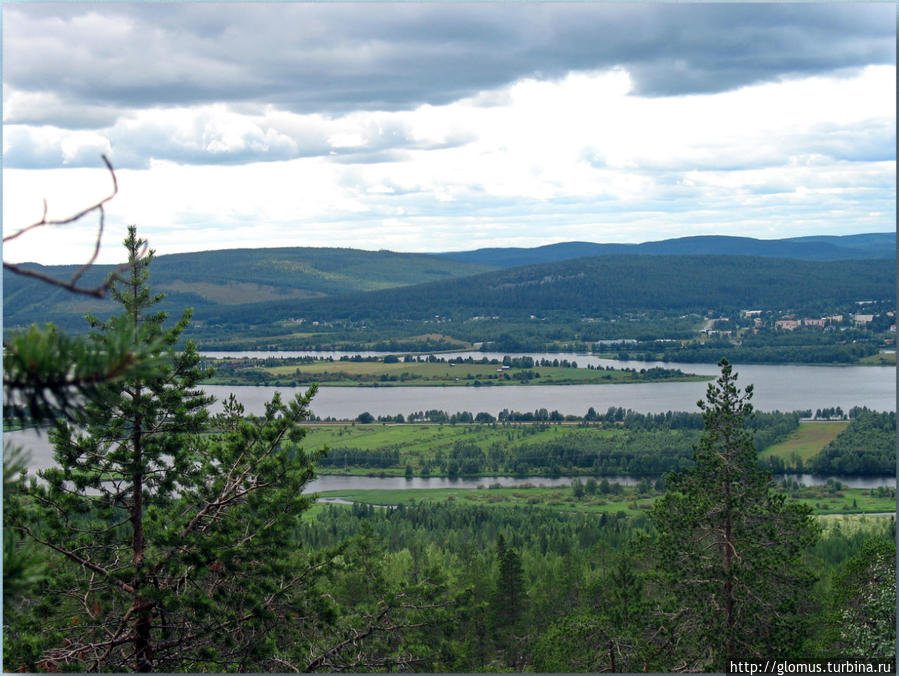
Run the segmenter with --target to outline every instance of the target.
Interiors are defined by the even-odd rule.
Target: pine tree
[[[517,550],[506,546],[503,536],[499,535],[497,542],[497,555],[498,569],[493,598],[494,625],[501,631],[510,631],[518,623],[522,616],[526,599],[521,561]]]
[[[520,556],[517,550],[506,545],[504,537],[500,534],[497,539],[496,552],[497,572],[490,605],[490,618],[496,644],[503,652],[505,664],[516,668],[522,667],[522,647],[517,631],[521,626],[527,599]]]
[[[703,413],[705,429],[695,455],[695,468],[666,477],[668,493],[657,502],[652,513],[657,531],[657,550],[660,570],[674,601],[671,631],[686,668],[727,669],[727,659],[794,656],[803,639],[805,601],[813,579],[803,564],[802,555],[818,534],[807,507],[785,504],[785,496],[774,493],[770,473],[759,469],[754,443],[745,423],[752,414],[752,385],[740,392],[731,365],[722,359],[720,377],[708,387],[706,399],[698,404]]]
[[[87,401],[102,402],[105,384],[147,374],[156,367],[149,350],[137,351],[132,349],[130,328],[123,325],[120,332],[106,334],[100,342],[61,331],[51,324],[40,327],[33,325],[23,330],[13,330],[4,341],[3,368],[3,429],[25,426],[41,427],[58,419],[79,420]],[[99,250],[105,204],[114,197],[118,189],[113,169],[105,155],[103,159],[112,177],[113,191],[109,196],[67,218],[48,221],[45,213],[41,221],[3,237],[4,242],[13,240],[37,227],[60,226],[75,223],[94,211],[100,213],[101,225],[92,258],[74,272],[68,281],[48,276],[36,270],[5,262],[2,267],[17,277],[37,279],[53,287],[66,289],[69,293],[103,298],[120,271],[115,271],[104,284],[91,288],[81,284],[82,277],[92,266]],[[4,604],[28,592],[45,575],[43,558],[9,529],[4,529],[3,557],[4,579]],[[27,468],[28,454],[11,444],[4,443],[4,504],[9,504],[17,490],[17,478]]]
[[[306,416],[313,389],[285,405],[276,395],[261,418],[250,421],[232,398],[217,421],[210,420],[206,407],[211,401],[196,386],[208,374],[190,340],[181,352],[174,349],[189,321],[188,311],[172,328],[165,328],[165,314],[151,311],[161,296],[151,294],[146,282],[152,256],[140,257],[142,242],[131,227],[126,242],[131,273],[111,290],[123,313],[104,322],[90,319],[96,344],[130,331],[130,350],[151,355],[155,368],[121,380],[101,382],[102,396],[86,403],[78,427],[60,420],[52,433],[57,467],[43,471],[8,504],[7,522],[20,534],[47,549],[53,570],[36,595],[8,611],[20,625],[6,635],[7,667],[108,671],[247,670],[264,665],[275,649],[266,638],[303,604],[302,589],[319,565],[294,551],[292,539],[301,513],[311,504],[301,489],[312,476],[314,455],[307,455],[295,445],[304,434],[298,423]]]
[[[40,426],[60,418],[76,420],[80,417],[85,402],[103,397],[105,384],[147,374],[157,366],[146,349],[134,350],[130,339],[132,331],[124,324],[118,333],[109,333],[93,339],[68,335],[49,324],[43,327],[33,325],[24,330],[13,333],[5,344],[3,364],[4,388],[3,416],[4,424]]]

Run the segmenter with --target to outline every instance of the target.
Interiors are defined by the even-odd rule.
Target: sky
[[[535,246],[563,241],[636,242],[709,234],[771,238],[895,231],[896,225],[896,6],[891,3],[808,4],[482,3],[5,3],[2,8],[3,108],[3,237],[41,219],[45,199],[49,218],[64,218],[110,194],[111,181],[100,155],[112,162],[120,191],[107,205],[100,262],[120,262],[125,227],[132,223],[158,254],[243,247],[332,246],[414,252],[467,250],[495,246]],[[72,226],[36,229],[4,245],[4,260],[77,264],[89,257],[99,220],[93,214]]]

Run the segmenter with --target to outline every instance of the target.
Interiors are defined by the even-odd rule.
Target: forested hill
[[[737,255],[824,261],[877,258],[896,258],[896,237],[894,232],[842,236],[814,236],[773,240],[762,240],[745,237],[717,236],[696,236],[633,244],[606,244],[587,242],[567,242],[531,248],[487,248],[470,251],[450,252],[435,255],[454,260],[501,268],[561,261],[580,257],[621,254],[675,255]]]
[[[300,300],[215,309],[206,318],[225,323],[259,323],[289,317],[317,320],[348,319],[432,319],[437,315],[464,321],[476,316],[537,317],[566,314],[587,317],[606,317],[623,313],[657,310],[681,312],[755,308],[759,309],[824,308],[860,300],[895,299],[896,264],[891,260],[842,261],[825,263],[731,256],[638,256],[626,255],[583,258],[557,263],[529,266],[414,286],[324,299]]]
[[[290,318],[328,321],[332,319],[434,319],[434,315],[464,320],[479,316],[527,319],[534,316],[611,317],[627,312],[662,310],[680,313],[749,308],[786,310],[820,307],[822,312],[838,303],[895,298],[895,259],[819,262],[742,256],[644,255],[607,255],[499,270],[429,255],[327,248],[285,248],[232,250],[158,256],[150,269],[153,288],[166,294],[162,308],[177,316],[184,307],[194,307],[196,318],[221,326],[245,324],[259,325]],[[83,314],[108,315],[113,303],[77,296],[36,281],[4,273],[4,327],[52,321],[71,331],[84,327]],[[87,273],[84,286],[100,283],[112,266],[97,266]],[[69,278],[77,266],[52,266],[41,270],[60,279]]]
[[[319,297],[335,294],[345,294],[410,285],[478,273],[490,268],[427,255],[337,248],[297,247],[223,250],[158,256],[154,258],[151,270],[153,290],[166,292],[163,308],[179,314],[185,306],[200,308]],[[55,321],[64,324],[88,312],[103,315],[114,306],[110,302],[78,297],[35,280],[17,276],[3,270],[3,299],[4,325],[9,326],[34,322]],[[90,269],[80,284],[86,287],[101,284],[115,266],[99,265]],[[58,279],[68,280],[79,266],[48,266],[28,265],[32,268]]]

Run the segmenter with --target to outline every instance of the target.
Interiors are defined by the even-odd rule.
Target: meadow
[[[448,453],[459,442],[474,444],[486,453],[494,443],[515,446],[535,442],[557,441],[570,436],[585,436],[597,440],[613,438],[622,434],[622,430],[612,427],[584,426],[580,424],[519,423],[511,424],[439,424],[435,423],[395,424],[388,423],[370,424],[357,424],[308,424],[304,445],[310,448],[328,447],[332,456],[337,456],[341,449],[359,449],[369,451],[388,449],[399,451],[403,458],[410,457],[432,459],[439,452]]]
[[[763,450],[760,454],[760,458],[777,457],[787,462],[794,461],[798,458],[804,463],[819,452],[849,426],[849,421],[835,421],[819,422],[801,422],[798,429],[790,433],[786,439]]]

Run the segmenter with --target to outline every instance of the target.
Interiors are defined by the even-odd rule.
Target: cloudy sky
[[[134,222],[158,253],[259,246],[336,246],[403,251],[447,251],[493,246],[532,246],[560,241],[637,242],[696,234],[730,234],[764,238],[891,231],[896,228],[896,8],[892,3],[707,5],[521,3],[277,4],[198,3],[96,4],[3,4],[3,235],[40,219],[45,197],[51,218],[62,217],[106,195],[111,183],[99,155],[106,154],[115,166],[121,192],[109,205],[102,261],[119,261],[124,225]],[[30,233],[3,248],[5,260],[53,263],[82,261],[90,248],[95,219],[64,229]]]

